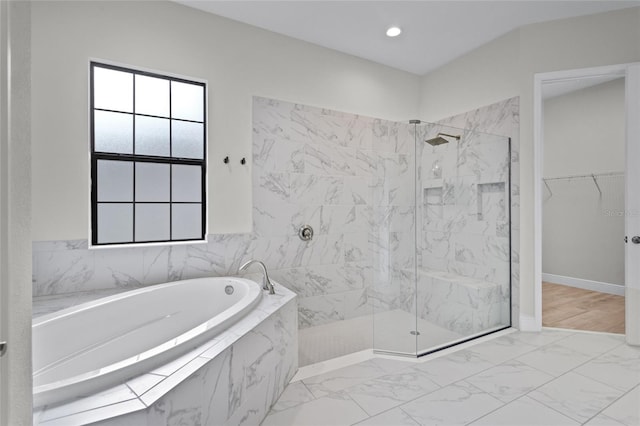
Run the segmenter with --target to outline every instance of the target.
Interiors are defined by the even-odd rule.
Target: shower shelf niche
[[[477,200],[478,204],[477,209],[477,221],[504,221],[506,217],[506,201],[507,195],[505,191],[505,182],[492,182],[490,183],[477,183]]]

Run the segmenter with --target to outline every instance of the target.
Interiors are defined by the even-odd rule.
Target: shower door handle
[[[631,240],[633,244],[640,244],[640,236],[633,236]]]
[[[7,347],[7,342],[5,341],[0,341],[0,357],[4,355],[6,351]]]

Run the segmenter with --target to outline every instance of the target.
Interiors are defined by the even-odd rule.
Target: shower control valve
[[[304,225],[299,228],[298,235],[302,241],[309,241],[312,239],[314,232],[311,226],[309,225]]]

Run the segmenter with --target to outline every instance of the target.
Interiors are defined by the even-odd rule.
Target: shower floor
[[[458,340],[463,336],[432,323],[421,319],[416,320],[416,316],[398,309],[331,323],[299,330],[299,365],[303,366],[331,359],[371,348],[378,350],[415,354],[416,350],[416,336],[409,333],[416,330],[420,333],[417,337],[417,347],[422,351]]]

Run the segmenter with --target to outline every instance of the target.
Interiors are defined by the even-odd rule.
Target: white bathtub
[[[259,303],[262,293],[259,285],[250,280],[230,277],[185,280],[148,287],[100,299],[37,318],[33,324],[34,407],[57,403],[92,394],[101,389],[109,387],[156,367],[206,342],[243,316]]]

